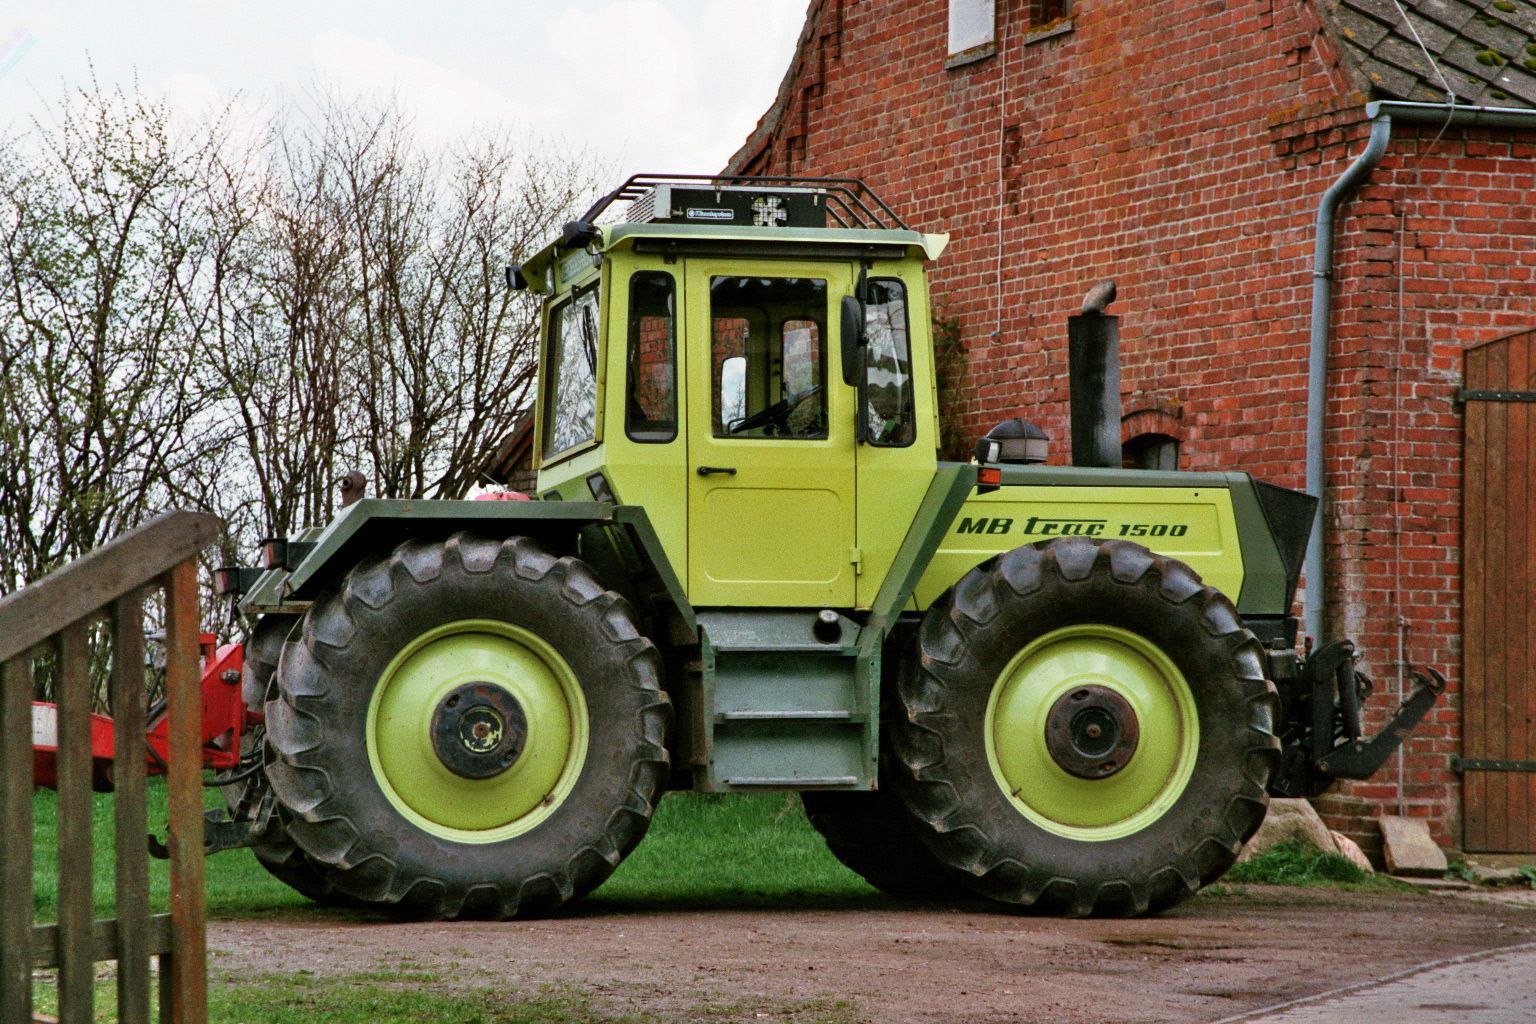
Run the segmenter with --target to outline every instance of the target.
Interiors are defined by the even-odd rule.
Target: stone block
[[[1439,877],[1448,867],[1446,856],[1432,838],[1426,820],[1394,816],[1382,816],[1379,821],[1383,838],[1385,860],[1389,873],[1396,875],[1427,877]]]

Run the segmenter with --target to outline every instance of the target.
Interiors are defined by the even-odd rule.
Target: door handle
[[[702,477],[706,477],[716,474],[722,474],[730,476],[735,476],[738,470],[734,467],[726,467],[704,466],[702,465],[696,468],[696,473]]]

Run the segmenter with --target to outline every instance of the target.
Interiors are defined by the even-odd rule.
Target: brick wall
[[[1388,155],[1351,207],[1340,238],[1336,341],[1333,356],[1329,483],[1334,501],[1329,568],[1334,619],[1367,647],[1379,687],[1397,693],[1399,633],[1406,658],[1455,670],[1460,666],[1462,416],[1453,399],[1463,380],[1464,349],[1536,326],[1536,137],[1399,126]],[[1447,762],[1460,748],[1460,696],[1454,680],[1450,698],[1407,744],[1401,790],[1395,770],[1324,800],[1321,807],[1366,834],[1379,805],[1429,819],[1434,834],[1453,845],[1461,838],[1459,788]]]
[[[1112,276],[1119,284],[1125,410],[1137,422],[1176,438],[1185,469],[1241,468],[1282,486],[1303,486],[1304,420],[1314,221],[1319,198],[1365,144],[1364,97],[1309,4],[1277,0],[1230,5],[1176,0],[1155,4],[1081,0],[1068,19],[1035,24],[1041,6],[1001,0],[998,55],[947,70],[945,0],[816,0],[778,102],[732,165],[747,172],[861,175],[917,229],[952,233],[952,246],[933,272],[936,309],[958,320],[970,370],[959,411],[970,437],[1015,414],[1040,424],[1053,439],[1053,462],[1068,453],[1065,322],[1091,284]],[[1403,129],[1369,185],[1342,213],[1329,419],[1331,633],[1356,636],[1379,688],[1395,693],[1400,616],[1409,658],[1438,665],[1453,677],[1453,694],[1408,748],[1402,796],[1406,812],[1427,817],[1443,845],[1458,844],[1457,787],[1446,761],[1459,747],[1457,716],[1460,416],[1450,403],[1466,346],[1536,325],[1532,147],[1453,131],[1431,147],[1434,134]],[[1371,817],[1398,809],[1400,777],[1394,766],[1324,801],[1335,822],[1368,843],[1377,839]]]

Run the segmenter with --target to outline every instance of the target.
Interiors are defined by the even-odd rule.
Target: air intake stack
[[[1117,468],[1122,465],[1120,432],[1121,416],[1118,318],[1103,312],[1116,296],[1115,282],[1108,281],[1095,286],[1086,296],[1082,313],[1069,318],[1069,374],[1072,463],[1076,466]]]

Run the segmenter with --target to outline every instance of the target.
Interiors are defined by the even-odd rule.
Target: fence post
[[[195,560],[178,564],[167,576],[166,685],[169,720],[168,778],[172,949],[169,975],[173,994],[171,1024],[204,1024],[207,1018],[203,825],[200,679],[198,673],[199,610]]]
[[[32,991],[33,835],[31,760],[31,711],[32,677],[29,651],[0,664],[0,767],[0,852],[0,968],[0,1021],[30,1021],[32,1017]],[[27,765],[27,771],[18,770],[21,764]]]

